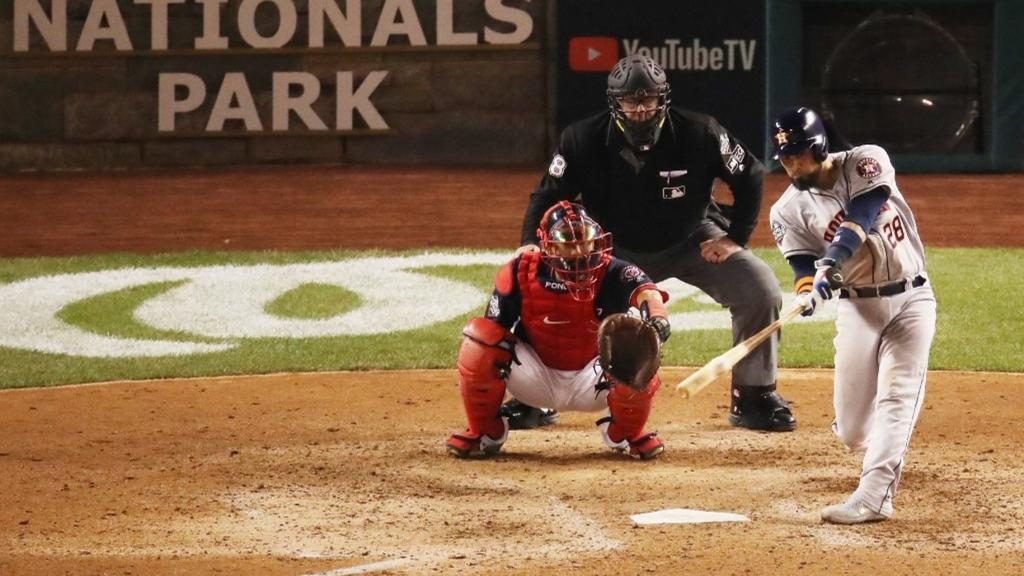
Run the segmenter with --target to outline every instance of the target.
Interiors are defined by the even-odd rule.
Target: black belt
[[[867,298],[891,296],[903,293],[910,288],[916,288],[926,284],[927,278],[921,275],[917,275],[912,279],[906,279],[876,286],[866,287],[859,287],[841,288],[839,298]]]

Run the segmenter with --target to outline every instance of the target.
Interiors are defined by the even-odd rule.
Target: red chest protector
[[[595,314],[593,301],[581,302],[576,300],[566,291],[553,291],[544,287],[537,274],[541,259],[540,253],[525,253],[521,256],[517,274],[518,283],[522,297],[521,322],[530,343],[546,366],[560,370],[580,370],[597,356],[597,335],[599,320]],[[602,283],[607,266],[598,271],[597,288]]]

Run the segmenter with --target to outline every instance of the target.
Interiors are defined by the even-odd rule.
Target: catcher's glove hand
[[[599,327],[598,338],[599,364],[612,382],[626,385],[638,390],[644,390],[656,374],[660,366],[660,341],[658,331],[649,323],[637,317],[622,313],[608,316]]]

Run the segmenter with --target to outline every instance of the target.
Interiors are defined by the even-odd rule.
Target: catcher
[[[463,330],[464,338],[458,354],[459,385],[468,422],[468,430],[449,436],[445,448],[458,458],[486,457],[498,453],[508,437],[508,418],[502,415],[501,407],[506,391],[530,405],[560,410],[599,411],[607,408],[609,415],[596,421],[604,441],[610,448],[638,459],[655,459],[665,448],[655,433],[643,431],[659,386],[660,346],[671,334],[664,303],[668,297],[636,266],[611,256],[611,237],[578,204],[561,201],[546,211],[538,229],[541,251],[523,253],[500,268],[485,315],[471,319]],[[641,318],[625,314],[633,306],[641,311]]]

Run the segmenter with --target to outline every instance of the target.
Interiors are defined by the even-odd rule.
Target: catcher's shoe
[[[664,443],[657,436],[657,432],[643,433],[634,438],[616,441],[611,438],[608,432],[612,419],[608,416],[599,419],[596,423],[601,433],[603,440],[608,447],[615,451],[625,453],[634,459],[649,460],[658,457],[664,450]]]
[[[882,521],[889,519],[893,513],[892,500],[887,498],[880,508],[870,508],[861,501],[852,497],[845,502],[824,508],[821,513],[821,520],[828,523],[848,525]]]
[[[656,458],[664,451],[664,443],[657,437],[655,432],[650,432],[629,441],[629,455],[634,458],[644,460],[648,460]]]
[[[775,390],[775,385],[765,387],[736,386],[732,388],[732,399],[729,420],[733,426],[756,430],[773,431],[791,431],[795,429],[797,423],[788,403]]]
[[[513,398],[502,405],[500,414],[508,419],[510,430],[521,430],[532,429],[552,425],[559,421],[558,410],[536,408]]]
[[[449,454],[461,459],[478,458],[486,458],[496,455],[501,449],[508,434],[497,440],[486,435],[476,434],[468,431],[452,434],[446,442],[446,448]]]

